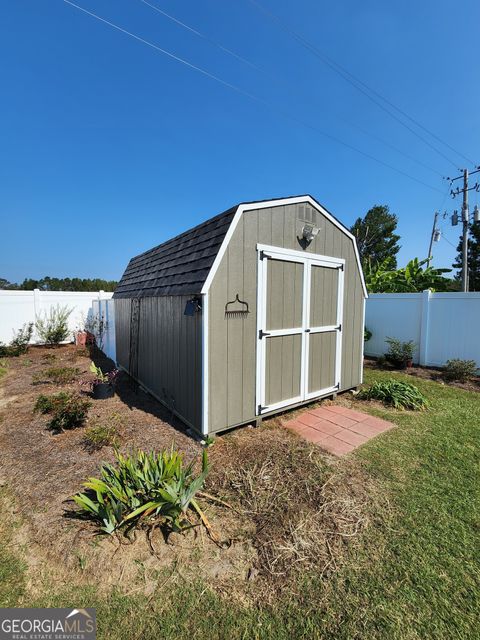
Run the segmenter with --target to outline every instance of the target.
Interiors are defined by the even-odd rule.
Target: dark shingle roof
[[[198,294],[201,290],[237,209],[238,205],[179,235],[131,259],[114,293],[114,298],[135,298],[151,296]]]

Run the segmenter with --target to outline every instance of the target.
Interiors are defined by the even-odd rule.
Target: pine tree
[[[469,291],[480,291],[480,223],[472,223],[469,228],[470,233],[468,247],[468,254],[467,258],[468,262],[469,286]],[[454,276],[457,281],[461,280],[463,240],[461,235],[457,248],[458,254],[455,261],[452,266],[460,271]]]
[[[389,264],[389,268],[394,269],[398,266],[396,256],[400,248],[398,244],[400,236],[394,233],[397,227],[398,219],[396,215],[390,212],[388,205],[376,205],[368,211],[363,219],[359,217],[351,228],[351,232],[357,238],[357,244],[363,268],[375,268],[384,263],[388,258]]]

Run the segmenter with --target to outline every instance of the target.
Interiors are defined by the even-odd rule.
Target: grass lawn
[[[213,591],[200,581],[169,582],[168,571],[150,596],[99,590],[95,584],[80,586],[49,582],[47,571],[40,588],[30,591],[24,557],[28,549],[20,551],[10,543],[15,542],[15,516],[7,488],[0,490],[3,517],[0,521],[0,606],[96,606],[100,638],[229,639],[289,639],[309,638],[354,639],[479,638],[480,567],[479,563],[480,461],[478,441],[480,429],[480,394],[398,374],[366,370],[366,383],[394,376],[416,384],[428,397],[431,407],[423,413],[396,412],[358,401],[357,407],[394,422],[400,427],[371,441],[351,455],[335,464],[347,467],[360,464],[388,499],[348,551],[345,560],[327,579],[314,571],[306,572],[286,594],[279,590],[271,602],[253,606]]]

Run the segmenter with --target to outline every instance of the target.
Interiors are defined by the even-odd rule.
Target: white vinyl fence
[[[413,340],[418,345],[414,360],[422,365],[443,366],[448,359],[457,358],[475,360],[480,369],[480,293],[433,293],[426,291],[420,293],[396,294],[371,294],[366,303],[365,325],[372,333],[372,337],[365,345],[365,355],[380,356],[387,352],[386,337],[393,337],[404,341]]]
[[[36,289],[31,291],[0,290],[0,342],[9,343],[20,328],[26,323],[35,321],[36,317],[48,313],[52,307],[65,306],[72,309],[69,320],[70,337],[73,341],[74,332],[81,328],[86,318],[94,313],[104,313],[109,327],[105,341],[105,348],[109,350],[109,357],[115,356],[114,347],[115,343],[113,301],[107,304],[114,293],[101,291],[97,292],[85,292],[43,291]],[[34,333],[32,343],[38,342],[38,338]]]
[[[101,339],[97,334],[97,341],[101,340],[103,344],[100,345],[104,353],[116,363],[115,329],[115,313],[114,300],[111,299],[100,298],[92,301],[91,313],[103,319],[105,323],[105,332]]]

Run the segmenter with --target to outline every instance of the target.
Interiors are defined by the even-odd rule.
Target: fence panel
[[[480,293],[436,293],[430,295],[429,306],[430,306],[428,336],[429,336],[427,357],[430,365],[442,366],[450,358],[473,359],[480,368]]]
[[[372,339],[365,344],[365,354],[377,357],[383,355],[387,349],[385,342],[386,336],[394,337],[403,341],[414,340],[418,346],[416,351],[414,360],[422,365],[443,366],[447,360],[453,358],[474,359],[480,369],[480,339],[478,335],[478,328],[480,324],[480,293],[460,293],[456,292],[436,293],[426,291],[421,293],[403,294],[371,294],[366,304],[366,325],[372,333]]]
[[[30,291],[20,291],[0,290],[0,342],[9,343],[15,334],[25,323],[34,322],[37,316],[49,312],[51,308],[57,305],[66,306],[72,309],[68,322],[72,340],[75,331],[81,327],[83,319],[87,317],[92,307],[92,299],[101,300],[110,299],[114,293],[108,292],[65,292],[57,291],[53,292],[36,290]],[[31,343],[38,342],[38,337],[34,333]]]
[[[365,324],[372,333],[372,337],[365,345],[365,354],[377,357],[383,355],[386,350],[385,337],[394,337],[403,341],[414,340],[418,346],[414,359],[418,362],[421,330],[421,318],[422,296],[421,292],[413,294],[371,294],[366,302]]]
[[[92,314],[98,314],[98,318],[103,318],[104,322],[104,333],[102,337],[97,334],[97,342],[102,344],[99,345],[105,354],[115,362],[116,362],[115,329],[115,308],[113,299],[101,299],[92,301]]]

